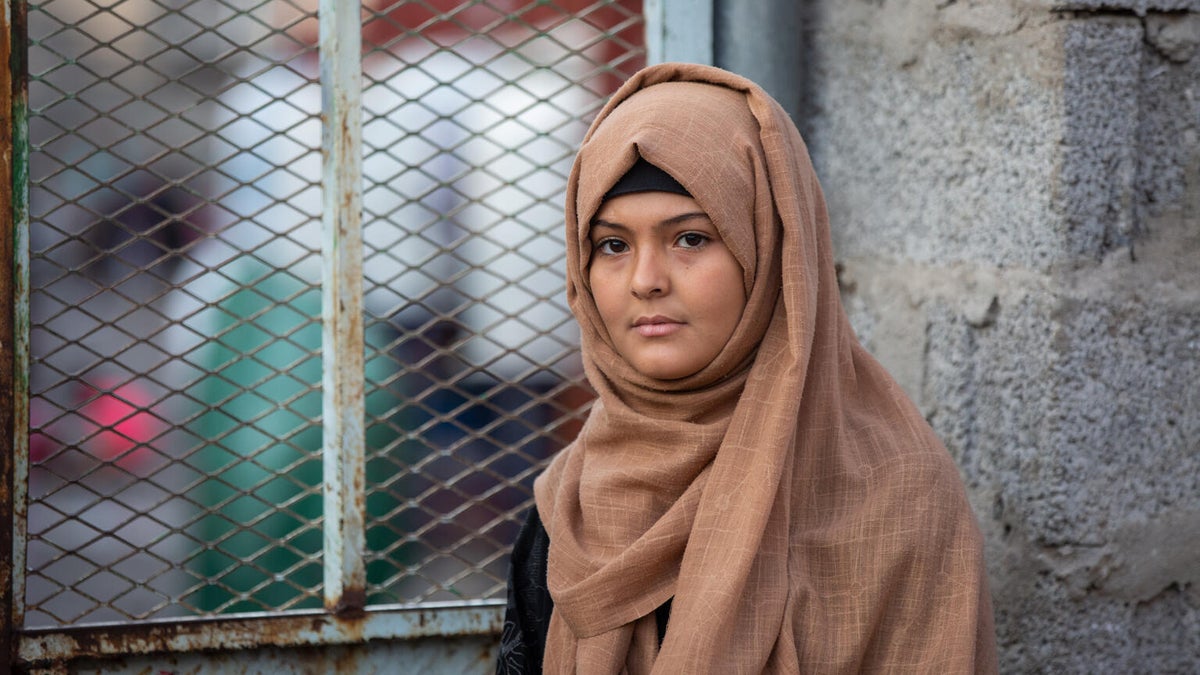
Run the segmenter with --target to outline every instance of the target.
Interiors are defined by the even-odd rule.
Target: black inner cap
[[[622,176],[604,196],[605,200],[614,197],[631,193],[653,191],[659,191],[675,193],[691,197],[690,193],[678,182],[666,172],[644,159],[640,157],[635,164]]]

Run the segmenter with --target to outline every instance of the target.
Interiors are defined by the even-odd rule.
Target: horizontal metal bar
[[[237,649],[354,644],[377,640],[500,634],[503,620],[504,600],[484,601],[406,605],[372,606],[359,616],[345,617],[319,610],[290,612],[285,614],[255,613],[223,618],[174,619],[152,622],[95,625],[75,628],[29,630],[20,635],[18,663],[33,666],[59,660],[166,652],[187,652],[214,649]]]

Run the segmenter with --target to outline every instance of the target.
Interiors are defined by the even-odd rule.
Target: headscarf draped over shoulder
[[[669,63],[643,69],[622,86],[591,124],[571,172],[566,201],[567,297],[579,322],[585,372],[599,396],[579,436],[535,482],[536,505],[550,537],[548,583],[554,602],[544,666],[551,673],[904,672],[987,672],[996,670],[990,606],[979,532],[953,461],[918,411],[884,369],[859,345],[840,304],[825,203],[804,142],[786,112],[755,83],[714,67]],[[640,157],[667,172],[688,191],[709,216],[742,269],[748,305],[724,350],[698,373],[673,381],[656,380],[640,374],[619,356],[604,326],[588,285],[589,226],[606,193]],[[653,611],[673,599],[666,637],[659,646]]]

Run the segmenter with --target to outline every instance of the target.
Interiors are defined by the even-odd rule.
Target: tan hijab
[[[593,123],[577,156],[567,191],[568,298],[581,327],[584,368],[599,397],[576,442],[559,454],[535,484],[536,505],[550,537],[548,585],[555,604],[547,639],[544,669],[552,673],[821,673],[874,671],[939,673],[990,672],[996,670],[991,613],[979,533],[954,464],[921,415],[881,366],[859,345],[840,305],[825,204],[804,143],[784,110],[756,84],[721,69],[685,64],[664,64],[641,70],[618,91]],[[706,368],[681,380],[661,381],[643,376],[616,354],[588,286],[589,225],[606,192],[640,156],[674,176],[706,211],[744,271],[747,307],[730,341]],[[665,639],[659,648],[653,610],[674,597]]]

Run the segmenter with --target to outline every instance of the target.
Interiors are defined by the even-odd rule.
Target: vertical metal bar
[[[26,6],[24,0],[3,0],[3,25],[0,29],[0,137],[0,184],[6,187],[0,197],[0,213],[7,236],[0,237],[0,334],[0,388],[0,438],[11,438],[11,452],[0,452],[0,527],[5,532],[0,541],[0,627],[0,671],[12,670],[18,647],[17,632],[24,622],[25,526],[28,461],[28,342],[29,328],[28,175]]]
[[[779,102],[794,120],[798,120],[807,72],[805,17],[812,3],[794,0],[763,0],[751,3],[734,0],[714,0],[713,64],[745,76],[759,84]]]
[[[320,0],[319,17],[323,131],[323,321],[324,605],[331,611],[340,613],[361,611],[365,603],[364,529],[365,511],[364,388],[362,258],[362,237],[361,6],[357,0]]]
[[[714,0],[645,0],[643,7],[647,61],[652,64],[673,61],[691,62],[712,65],[714,61]]]

